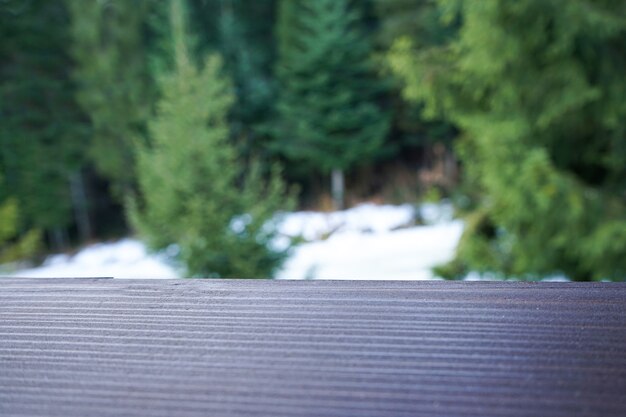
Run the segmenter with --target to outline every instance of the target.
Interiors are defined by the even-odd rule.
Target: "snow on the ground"
[[[382,206],[377,206],[373,204],[363,204],[352,209],[327,213],[307,211],[287,214],[279,228],[280,233],[291,236],[299,236],[308,241],[320,240],[332,233],[357,232],[363,233],[388,231],[395,227],[410,223],[413,219],[414,215],[413,207],[408,204],[397,206],[386,205]]]
[[[179,276],[173,268],[167,265],[163,257],[156,255],[148,254],[144,244],[134,239],[123,239],[116,242],[95,244],[87,247],[73,256],[63,255],[55,255],[48,257],[40,267],[21,270],[10,276],[39,278],[50,277],[103,277],[126,278],[175,278]]]
[[[301,212],[288,215],[280,229],[282,233],[292,236],[301,236],[310,242],[298,245],[278,275],[278,279],[390,279],[413,280],[434,278],[431,268],[452,258],[463,228],[462,221],[452,221],[452,207],[446,204],[439,205],[431,204],[421,206],[418,214],[412,205],[407,204],[399,206],[365,204],[345,211],[329,213]],[[430,226],[413,226],[417,217]]]
[[[447,204],[428,204],[420,206],[418,213],[412,205],[407,204],[399,206],[364,204],[348,210],[330,213],[308,212],[285,213],[279,231],[284,236],[299,237],[305,241],[294,249],[292,255],[278,275],[280,279],[433,279],[431,268],[452,258],[463,228],[462,221],[452,219],[452,207]],[[100,277],[131,278],[176,278],[180,274],[166,262],[167,256],[148,253],[144,245],[137,240],[128,238],[115,242],[90,245],[73,256],[63,255],[51,255],[40,267],[21,270],[10,275],[22,277]],[[416,219],[427,225],[415,226]]]
[[[374,279],[422,280],[434,278],[430,268],[451,259],[463,228],[463,223],[457,220],[449,223],[409,228],[396,231],[385,231],[366,234],[355,232],[340,233],[332,236],[326,240],[304,244],[296,248],[293,255],[286,263],[278,278],[287,279]]]

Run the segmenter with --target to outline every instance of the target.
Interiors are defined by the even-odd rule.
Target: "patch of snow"
[[[567,276],[563,275],[552,275],[542,279],[542,281],[549,282],[569,282],[571,281]]]
[[[51,255],[47,257],[43,264],[43,266],[47,266],[62,265],[68,262],[70,258],[68,255],[63,254],[59,254],[57,255]]]
[[[431,269],[434,266],[451,260],[463,229],[463,223],[457,220],[449,223],[429,226],[420,226],[394,231],[388,231],[375,234],[362,234],[354,232],[348,232],[334,235],[324,241],[306,243],[296,247],[292,256],[286,263],[276,278],[283,279],[356,279],[419,280],[434,279]]]
[[[286,247],[290,239],[296,237],[303,238],[306,242],[294,248],[292,256],[277,276],[281,279],[398,279],[403,280],[434,279],[431,268],[451,259],[463,229],[463,222],[452,219],[452,207],[448,204],[428,204],[420,206],[418,214],[414,205],[406,204],[400,206],[364,204],[348,210],[328,213],[308,212],[284,213],[278,216],[282,221],[279,226],[279,232],[282,236],[274,243],[276,247]],[[104,277],[127,278],[177,278],[181,274],[167,263],[167,259],[173,259],[180,250],[177,245],[171,245],[160,255],[149,254],[141,241],[129,238],[111,243],[101,243],[89,246],[72,256],[64,255],[52,255],[38,268],[21,270],[11,275],[22,277]],[[246,218],[237,218],[230,226],[235,230],[245,225]],[[427,226],[415,226],[416,217],[426,222]]]
[[[144,245],[137,240],[128,238],[112,243],[102,243],[91,245],[82,250],[72,257],[65,255],[51,255],[40,267],[29,269],[21,270],[10,276],[35,278],[56,277],[104,277],[127,278],[178,278],[179,274],[171,267],[167,265],[164,258],[157,255],[148,254]]]
[[[410,224],[415,220],[415,210],[412,205],[406,204],[398,206],[386,205],[376,205],[367,203],[347,210],[326,213],[306,211],[285,214],[279,228],[279,232],[284,235],[294,237],[298,236],[307,241],[314,241],[323,239],[335,233],[355,232],[360,233],[378,233],[387,231]]]

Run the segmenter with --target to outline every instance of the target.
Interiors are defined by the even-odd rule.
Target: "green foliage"
[[[133,151],[134,143],[141,139],[155,94],[151,77],[148,71],[147,47],[144,37],[147,19],[151,6],[148,0],[133,1],[117,0],[65,0],[71,13],[72,51],[75,63],[74,76],[79,88],[77,94],[78,100],[90,119],[92,134],[89,153],[99,173],[111,181],[119,198],[134,182],[134,160]]]
[[[419,148],[427,156],[430,152],[430,148],[442,144],[450,149],[457,135],[455,127],[447,120],[425,117],[422,110],[423,104],[419,101],[403,99],[402,94],[403,85],[401,76],[391,69],[386,55],[398,39],[405,39],[412,47],[407,53],[413,54],[413,50],[424,50],[444,44],[452,38],[458,29],[457,23],[447,25],[442,22],[442,10],[434,0],[373,0],[380,27],[373,35],[381,55],[378,60],[381,70],[394,86],[391,98],[393,102],[392,140],[405,150]]]
[[[41,231],[34,229],[30,230],[18,237],[18,206],[15,199],[9,199],[0,205],[0,263],[5,263],[31,257],[40,249],[41,239]]]
[[[449,44],[412,54],[410,40],[400,39],[389,57],[393,67],[406,81],[405,93],[409,99],[424,101],[432,116],[444,114],[464,129],[469,137],[463,147],[464,159],[469,178],[480,193],[476,213],[470,219],[455,262],[467,269],[528,278],[563,273],[576,280],[607,279],[626,280],[626,174],[626,78],[626,7],[623,2],[574,0],[566,2],[537,0],[461,2],[449,0],[440,2],[453,20],[458,12],[463,23],[458,38]]]
[[[267,183],[260,165],[254,162],[247,171],[228,140],[229,132],[227,114],[234,101],[233,89],[229,80],[221,74],[222,66],[220,58],[211,55],[200,69],[191,61],[187,46],[183,3],[179,0],[173,0],[171,13],[176,67],[175,72],[163,80],[162,97],[159,103],[156,117],[149,122],[151,145],[138,148],[138,173],[141,201],[130,201],[128,213],[130,220],[153,249],[161,249],[176,242],[180,248],[180,258],[186,267],[189,276],[254,278],[270,277],[286,256],[286,250],[274,250],[270,245],[276,234],[274,215],[279,209],[290,209],[294,199],[287,194],[278,169],[273,169]]]
[[[82,166],[85,144],[83,140],[84,126],[80,110],[74,99],[74,87],[68,74],[72,64],[66,48],[70,41],[68,27],[69,17],[63,3],[40,0],[27,1],[9,0],[0,2],[0,107],[0,175],[4,180],[4,186],[0,193],[0,200],[13,197],[20,208],[19,235],[32,228],[46,230],[64,228],[71,223],[71,206],[69,177]]]
[[[373,0],[376,12],[380,20],[380,27],[377,33],[378,42],[385,48],[389,47],[397,38],[404,37],[411,39],[418,48],[444,44],[455,31],[454,25],[446,25],[441,20],[442,11],[434,0]]]
[[[224,61],[224,68],[233,81],[236,101],[229,113],[229,122],[231,129],[231,137],[235,139],[242,152],[249,155],[262,149],[265,145],[267,134],[267,123],[274,106],[275,94],[272,77],[273,61],[275,53],[274,37],[273,33],[275,10],[275,0],[254,1],[244,0],[191,0],[190,4],[192,29],[197,35],[197,48],[200,57],[210,53],[219,52]]]
[[[19,208],[15,198],[6,198],[0,205],[0,263],[4,263],[30,257],[34,255],[39,250],[41,242],[41,231],[34,229],[30,230],[24,233],[20,234],[19,221]],[[0,176],[0,186],[4,185]]]
[[[370,55],[371,49],[368,41],[360,27],[359,10],[346,0],[282,0],[277,31],[278,36],[279,56],[277,71],[280,94],[278,105],[279,126],[275,147],[291,160],[306,164],[315,171],[327,173],[334,169],[346,170],[365,163],[375,157],[380,150],[389,127],[389,117],[381,108],[377,101],[383,91],[382,84],[375,79]]]

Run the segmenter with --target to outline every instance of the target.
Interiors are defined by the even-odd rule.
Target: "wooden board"
[[[626,416],[626,284],[334,281],[31,279],[0,279],[0,416],[359,416],[564,416]]]

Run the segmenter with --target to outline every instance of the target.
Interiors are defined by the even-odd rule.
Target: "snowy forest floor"
[[[343,211],[327,213],[313,212],[297,212],[285,214],[279,231],[284,238],[297,237],[303,242],[295,247],[291,256],[277,275],[278,279],[371,279],[420,280],[436,278],[431,271],[432,267],[452,259],[455,249],[463,230],[463,221],[453,219],[453,209],[449,203],[425,204],[418,207],[408,204],[398,206],[365,204]],[[171,260],[176,248],[157,254],[150,254],[141,242],[132,238],[126,238],[118,241],[94,244],[86,247],[73,255],[49,255],[41,266],[2,274],[23,277],[104,277],[127,278],[176,278],[182,275]]]

